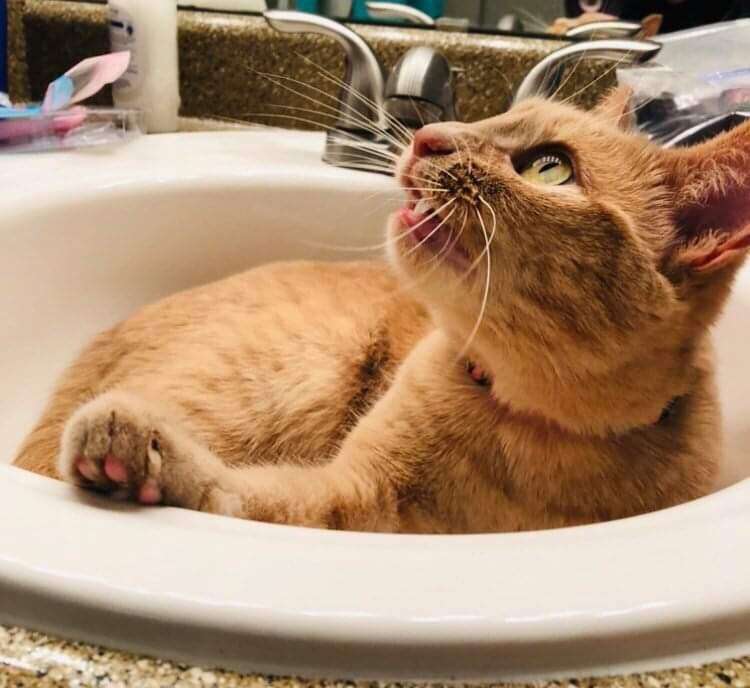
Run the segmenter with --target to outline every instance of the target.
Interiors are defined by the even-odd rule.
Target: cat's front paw
[[[170,441],[166,435],[163,422],[136,398],[122,393],[111,392],[103,395],[81,407],[68,421],[63,434],[59,470],[65,479],[78,486],[108,493],[116,497],[134,499],[144,504],[156,504],[162,501],[161,475],[164,455]]]

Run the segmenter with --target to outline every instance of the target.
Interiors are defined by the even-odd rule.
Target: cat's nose
[[[413,153],[415,157],[419,158],[431,155],[446,155],[456,152],[455,136],[442,124],[432,124],[424,127],[416,131],[413,140]]]

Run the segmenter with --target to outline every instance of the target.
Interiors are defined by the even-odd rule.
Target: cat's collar
[[[491,387],[491,379],[480,366],[472,361],[468,360],[466,362],[466,368],[467,372],[474,382],[483,387]]]
[[[492,386],[492,381],[490,376],[486,373],[482,367],[472,361],[466,360],[466,368],[467,372],[473,381],[479,386],[488,388]],[[665,423],[674,415],[675,409],[680,397],[675,397],[669,401],[662,411],[659,418],[655,424],[657,425]]]

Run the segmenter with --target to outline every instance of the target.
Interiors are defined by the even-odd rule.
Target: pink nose
[[[453,137],[447,135],[440,125],[429,125],[420,129],[414,134],[413,143],[413,154],[419,158],[431,155],[446,155],[455,152],[456,148]]]

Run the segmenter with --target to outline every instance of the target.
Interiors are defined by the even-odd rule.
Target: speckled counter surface
[[[41,688],[245,688],[359,688],[404,688],[427,684],[366,682],[324,681],[254,675],[242,675],[230,672],[192,667],[161,660],[135,656],[90,645],[68,642],[42,634],[13,627],[0,627],[0,688],[23,688],[34,686]],[[750,683],[750,658],[696,668],[675,670],[613,678],[567,680],[534,684],[534,688],[684,688],[696,686],[711,688],[746,688]]]
[[[180,86],[183,115],[194,117],[224,117],[289,126],[309,126],[290,118],[290,107],[306,108],[298,116],[329,125],[321,107],[264,75],[281,75],[294,78],[308,85],[307,95],[319,98],[313,88],[335,96],[339,88],[324,72],[343,77],[343,51],[334,40],[315,34],[282,34],[269,28],[262,17],[183,10],[179,15]],[[542,57],[563,44],[558,41],[495,35],[453,33],[425,29],[350,25],[368,41],[387,70],[392,67],[406,50],[417,45],[432,45],[443,52],[457,71],[455,82],[457,105],[461,119],[472,121],[505,111],[520,80]],[[47,84],[82,58],[108,51],[108,32],[106,9],[102,4],[61,0],[11,0],[11,96],[17,100],[40,99]],[[590,101],[612,80],[598,76],[611,69],[611,63],[581,62],[562,88],[561,95],[577,95],[579,100]],[[286,82],[294,90],[301,88]]]

